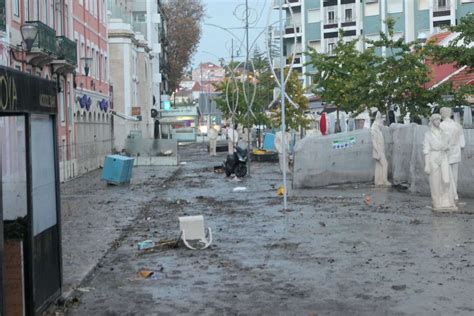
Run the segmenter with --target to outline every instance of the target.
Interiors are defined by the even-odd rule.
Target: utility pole
[[[283,38],[283,1],[285,0],[280,0],[279,15],[280,42],[280,73],[281,95],[281,127],[283,158],[283,184],[284,192],[283,196],[284,200],[284,210],[288,209],[287,208],[287,192],[286,173],[287,169],[286,154],[287,149],[286,146],[285,106],[285,81],[284,70],[285,62],[283,54],[283,47],[284,43]]]
[[[248,76],[249,58],[249,15],[248,0],[246,0],[246,27],[245,25],[246,31],[246,54],[245,73],[245,80],[244,84],[248,85],[247,86],[245,90],[244,89],[245,93],[249,92]],[[251,131],[252,127],[250,123],[248,129],[247,127],[248,139],[248,149],[247,147],[248,153],[248,175],[250,178],[250,173],[251,167],[250,169],[251,161]],[[247,96],[247,107],[251,106],[248,100],[249,98]],[[248,108],[247,110],[249,112],[250,112]]]

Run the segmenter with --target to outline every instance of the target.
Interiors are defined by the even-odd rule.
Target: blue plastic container
[[[109,183],[118,185],[124,183],[129,183],[132,176],[132,172],[133,168],[134,158],[118,155],[109,155],[105,158],[103,171],[102,175],[102,179]]]
[[[266,133],[264,137],[263,148],[264,150],[271,151],[276,151],[274,144],[275,142],[275,134],[270,133]]]

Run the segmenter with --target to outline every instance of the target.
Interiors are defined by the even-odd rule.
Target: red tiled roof
[[[433,44],[438,44],[452,33],[450,32],[441,32],[443,33],[439,33],[435,34],[428,39],[429,42],[433,42]]]
[[[453,83],[453,87],[456,89],[463,85],[470,84],[474,79],[474,72],[469,72],[469,68],[459,68],[454,65],[456,64],[435,64],[430,61],[425,62],[431,69],[431,74],[432,80],[428,83],[426,85],[427,88],[431,88],[435,85],[447,80],[451,81]],[[445,39],[453,33],[448,32],[444,32],[433,35],[428,41],[432,41],[436,44],[439,44]]]

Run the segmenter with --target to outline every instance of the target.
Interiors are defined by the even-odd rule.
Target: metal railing
[[[52,28],[45,24],[40,21],[26,21],[25,24],[32,24],[36,26],[38,30],[38,33],[36,39],[33,44],[33,49],[38,49],[46,53],[51,54],[57,54],[56,39],[56,31]]]
[[[58,36],[57,38],[58,50],[58,58],[66,60],[69,64],[77,65],[77,43],[74,41],[70,39],[65,36]]]

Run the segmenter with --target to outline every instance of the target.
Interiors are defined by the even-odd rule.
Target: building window
[[[104,81],[107,82],[108,82],[108,59],[109,58],[105,57],[104,68]]]
[[[319,9],[315,9],[313,10],[308,10],[308,23],[316,23],[320,22],[320,11]]]
[[[335,19],[335,11],[328,11],[328,15],[327,16],[328,20],[327,22],[328,24],[332,24],[336,22]]]
[[[327,53],[328,55],[332,55],[336,45],[336,43],[332,42],[328,42],[327,45]]]
[[[447,6],[447,0],[437,0],[438,4],[438,7],[441,8],[446,8]]]
[[[64,80],[61,80],[60,83],[62,89],[59,95],[59,99],[60,115],[61,123],[64,123],[62,124],[63,126],[66,120],[66,114],[65,116],[66,111],[65,106],[66,106],[64,90],[65,89],[65,85]]]
[[[30,17],[30,11],[29,13],[30,5],[29,0],[26,0],[24,3],[24,17],[25,21],[29,21],[30,20],[29,15]]]
[[[13,15],[17,17],[21,16],[20,15],[20,9],[19,0],[13,0]]]
[[[47,0],[43,0],[42,11],[42,22],[48,25],[48,18],[47,9],[48,7]]]
[[[353,18],[353,13],[352,9],[345,9],[345,22],[352,22]]]

